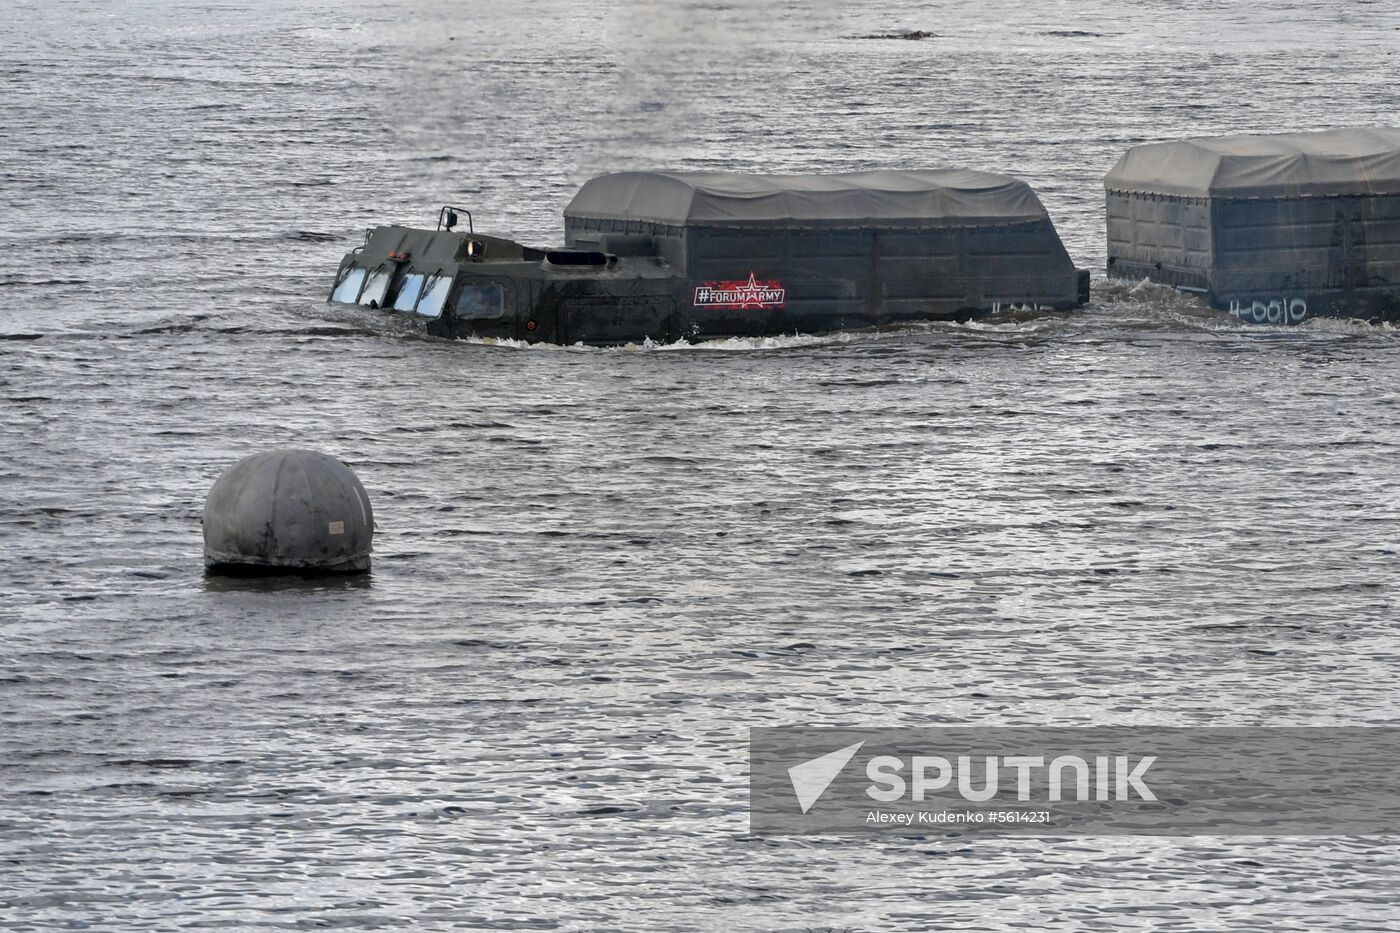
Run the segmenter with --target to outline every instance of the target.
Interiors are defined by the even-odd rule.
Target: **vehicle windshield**
[[[331,297],[331,302],[348,303],[355,303],[367,273],[367,269],[352,267],[346,273],[336,286]]]
[[[360,305],[378,308],[383,306],[384,299],[391,279],[389,271],[377,270],[370,275],[359,298]]]
[[[405,311],[412,311],[417,304],[426,275],[416,273],[407,275],[399,288],[393,304],[394,310]]]
[[[448,293],[451,287],[451,277],[443,275],[435,275],[427,282],[423,295],[419,302],[416,310],[418,314],[431,318],[436,318],[441,315]]]

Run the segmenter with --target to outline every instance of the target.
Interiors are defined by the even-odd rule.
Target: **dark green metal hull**
[[[570,235],[579,248],[545,251],[483,235],[388,226],[370,231],[365,245],[343,258],[331,300],[413,312],[426,319],[428,333],[446,337],[475,337],[596,345],[829,332],[924,320],[962,320],[1006,310],[1059,310],[1077,307],[1088,300],[1088,273],[1074,268],[1048,221],[963,231],[935,230],[772,231],[759,235],[688,229],[686,262],[682,269],[660,252],[638,255],[638,244],[612,240],[597,244]],[[450,281],[440,306],[422,304],[431,282]],[[418,289],[417,301],[404,290]]]

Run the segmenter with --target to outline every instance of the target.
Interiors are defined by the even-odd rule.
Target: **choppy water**
[[[376,221],[428,221],[441,201],[468,202],[480,228],[543,244],[560,238],[559,210],[580,180],[602,170],[653,166],[801,171],[958,164],[1017,172],[1037,186],[1080,264],[1102,268],[1101,176],[1126,144],[1181,134],[1395,123],[1400,9],[1387,2],[798,4],[716,3],[91,3],[9,1],[0,69],[0,356],[0,928],[125,930],[330,928],[636,930],[1400,929],[1400,862],[1390,839],[1255,843],[1217,840],[757,840],[746,836],[746,730],[769,724],[1370,724],[1395,720],[1400,351],[1393,331],[1323,321],[1298,329],[1247,328],[1153,287],[1103,286],[1083,313],[851,336],[624,350],[525,349],[432,341],[386,315],[337,311],[321,303],[338,256]],[[235,585],[202,577],[198,512],[215,475],[238,456],[288,443],[337,453],[363,477],[379,517],[375,573],[367,586]],[[901,28],[937,33],[923,42],[854,38]]]

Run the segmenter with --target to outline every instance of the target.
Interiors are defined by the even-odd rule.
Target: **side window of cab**
[[[491,282],[469,282],[464,285],[459,294],[455,306],[457,316],[469,319],[497,319],[505,316],[505,296],[503,287],[499,283]]]

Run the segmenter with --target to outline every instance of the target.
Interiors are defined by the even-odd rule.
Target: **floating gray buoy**
[[[205,563],[211,571],[232,573],[285,570],[360,574],[369,570],[374,518],[366,492],[354,473],[336,458],[308,450],[280,449],[247,457],[230,467],[216,480],[206,500],[203,521]]]

